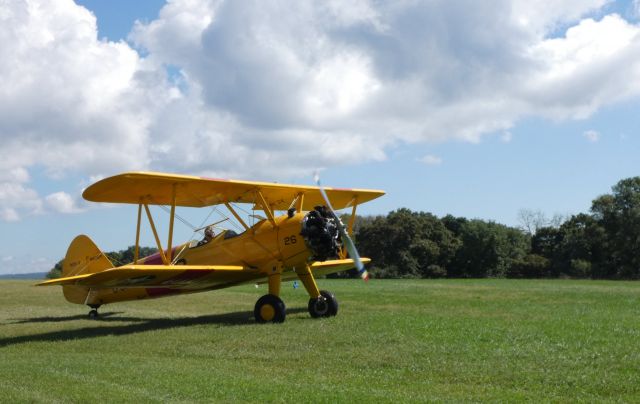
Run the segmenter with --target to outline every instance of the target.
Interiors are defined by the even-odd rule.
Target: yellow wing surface
[[[343,259],[341,260],[331,260],[320,262],[314,262],[311,266],[312,271],[315,277],[343,271],[355,268],[354,260],[350,259]],[[361,260],[363,264],[367,264],[372,260],[363,257]]]
[[[161,205],[172,205],[174,191],[176,206],[201,207],[225,203],[258,203],[257,195],[258,190],[273,210],[287,210],[296,198],[302,198],[302,210],[310,210],[325,203],[318,187],[260,182],[217,179],[203,177],[147,172],[129,172],[106,178],[93,184],[84,191],[83,196],[88,201],[98,202]],[[361,189],[342,189],[325,187],[334,209],[347,208],[355,203],[361,204],[384,195],[384,191]]]
[[[36,285],[41,286],[59,285],[68,286],[81,286],[91,288],[168,288],[192,290],[197,289],[202,289],[221,284],[234,284],[252,281],[263,283],[267,278],[263,272],[241,266],[225,266],[221,265],[213,266],[183,265],[172,266],[156,265],[127,265],[98,272],[72,276],[41,282]],[[355,267],[353,260],[348,259],[312,263],[311,268],[315,276],[324,275],[349,269]],[[289,271],[283,275],[284,280],[298,279],[293,271]],[[362,262],[366,263],[371,260],[365,258]]]
[[[191,288],[200,286],[205,287],[214,284],[246,280],[260,275],[256,270],[248,270],[242,266],[226,266],[222,265],[212,266],[186,265],[169,266],[159,265],[126,265],[96,273],[73,276],[46,281],[38,284],[38,286],[59,285],[66,285],[81,286],[93,288],[117,288],[140,287],[185,288]]]

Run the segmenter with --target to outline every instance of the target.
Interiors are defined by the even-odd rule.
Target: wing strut
[[[152,231],[159,251],[160,256],[162,260],[165,265],[169,265],[169,261],[168,261],[160,242],[160,240],[158,236],[154,222],[147,204],[142,205],[144,206]]]
[[[249,230],[249,226],[245,223],[235,210],[228,202],[224,202],[224,204],[227,208],[241,225],[246,229],[244,230]]]
[[[140,238],[141,220],[142,203],[139,203],[138,206],[137,222],[136,233],[136,238],[134,254],[134,265],[138,263],[139,257],[139,242]]]
[[[358,205],[358,199],[356,195],[351,203],[352,203],[352,210],[350,219],[348,223],[347,231],[349,235],[353,235],[353,228],[355,221],[356,214],[356,210]]]
[[[260,204],[263,210],[267,216],[269,220],[274,226],[275,228],[276,224],[275,219],[273,213],[273,212],[270,206],[267,202],[265,198],[260,190],[257,190],[257,195],[259,199]]]
[[[136,236],[133,265],[137,265],[139,260],[140,243],[141,223],[142,208],[144,207],[148,220],[154,236],[159,253],[163,263],[166,265],[170,265],[172,258],[172,247],[173,231],[176,214],[175,215],[176,201],[176,196],[175,187],[173,187],[172,202],[170,214],[168,241],[168,250],[166,251],[162,248],[152,215],[147,204],[140,201],[138,208],[136,232]]]
[[[168,237],[167,257],[167,266],[172,260],[172,245],[173,231],[175,214],[176,202],[176,184],[174,184],[172,188],[172,201],[170,215],[169,232]]]
[[[300,192],[297,197],[296,205],[296,209],[297,213],[301,213],[302,211],[303,206],[304,202],[304,193]]]

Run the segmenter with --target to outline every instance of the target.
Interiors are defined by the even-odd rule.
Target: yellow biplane
[[[42,282],[37,285],[62,285],[65,298],[70,302],[90,306],[89,318],[98,318],[98,307],[108,303],[214,290],[249,283],[268,283],[268,293],[257,300],[254,313],[257,322],[284,322],[286,314],[284,302],[279,298],[282,281],[300,280],[310,297],[308,308],[311,317],[324,317],[337,315],[338,303],[332,293],[318,289],[315,277],[355,268],[366,281],[368,275],[362,264],[369,262],[368,258],[360,258],[350,237],[357,206],[383,195],[383,191],[376,190],[323,188],[316,177],[317,186],[304,186],[229,180],[149,172],[122,173],[99,181],[84,190],[83,197],[92,202],[137,204],[138,208],[134,262],[116,267],[86,235],[80,235],[73,240],[65,256],[61,278]],[[213,237],[173,246],[174,221],[177,207],[205,207],[223,204],[243,229],[240,234],[228,229],[223,230]],[[139,257],[139,245],[143,210],[147,218],[158,248],[158,253],[145,257]],[[149,205],[167,206],[170,213],[167,245],[163,249]],[[252,204],[252,209],[263,211],[265,216],[249,227],[237,210],[239,204]],[[351,218],[345,227],[333,209],[351,208]],[[276,216],[278,210],[287,214]]]

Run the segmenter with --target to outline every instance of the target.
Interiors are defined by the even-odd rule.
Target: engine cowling
[[[323,261],[340,257],[339,253],[342,248],[342,244],[336,219],[330,213],[325,206],[317,206],[305,216],[302,221],[302,228],[300,234],[304,238],[306,247],[312,252],[311,260],[318,261]]]

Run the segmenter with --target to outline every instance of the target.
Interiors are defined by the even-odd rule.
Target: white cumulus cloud
[[[59,192],[53,193],[46,196],[45,200],[48,206],[52,209],[57,212],[64,213],[76,213],[82,211],[76,204],[73,197],[65,192],[61,191]]]
[[[21,219],[22,213],[27,214],[36,214],[42,212],[42,202],[36,191],[19,182],[10,181],[0,182],[0,218],[5,221],[16,221]]]
[[[70,0],[0,0],[0,154],[0,220],[15,220],[47,210],[70,213],[81,209],[69,188],[43,197],[29,174],[36,167],[52,178],[63,178],[71,173],[88,180],[127,170],[150,169],[233,177],[279,180],[309,174],[313,169],[369,160],[385,160],[388,148],[401,143],[446,141],[453,139],[478,142],[487,134],[506,134],[520,119],[531,116],[556,119],[585,118],[603,106],[640,95],[640,27],[615,14],[599,16],[607,0],[497,1],[489,3],[465,0],[441,2],[383,1],[250,1],[174,0],[164,5],[157,19],[133,26],[129,43],[98,40],[95,15]]]

